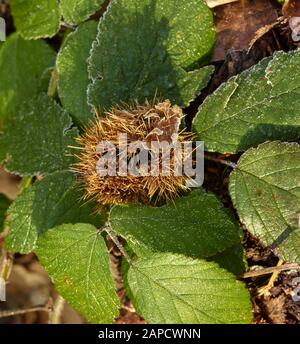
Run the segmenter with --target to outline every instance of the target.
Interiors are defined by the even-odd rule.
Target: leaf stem
[[[49,312],[50,310],[49,308],[45,306],[40,306],[42,307],[37,307],[26,309],[21,310],[3,311],[0,312],[0,318],[10,317],[13,316],[18,315],[22,315],[27,313],[38,312]]]
[[[34,177],[26,177],[22,178],[22,184],[20,193],[21,193],[31,185],[33,178]]]
[[[207,160],[222,164],[234,169],[236,168],[237,164],[233,162],[222,159],[205,154],[204,157]]]
[[[58,73],[56,68],[54,68],[51,73],[51,76],[49,85],[47,93],[49,97],[54,98],[55,95],[57,90],[58,78]]]
[[[288,264],[272,267],[265,268],[254,271],[250,271],[246,273],[241,277],[245,278],[249,278],[261,276],[268,274],[272,274],[275,272],[280,272],[289,270],[300,269],[300,265],[296,263],[291,263],[289,264]]]
[[[128,264],[132,266],[132,261],[121,242],[119,240],[117,236],[112,229],[110,224],[109,221],[107,221],[103,229],[109,236],[114,243],[117,247],[121,253],[125,258],[127,260]]]
[[[61,319],[62,313],[64,309],[65,305],[65,301],[59,294],[53,306],[53,308],[49,314],[49,319],[48,323],[51,324],[57,324],[61,323]]]
[[[2,278],[6,281],[8,280],[11,273],[14,261],[14,256],[13,254],[8,252],[3,248],[1,249],[0,247],[0,278]],[[1,235],[0,237],[1,239]]]

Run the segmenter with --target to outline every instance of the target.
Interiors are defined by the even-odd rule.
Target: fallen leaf
[[[282,9],[282,13],[285,18],[300,16],[300,1],[298,0],[286,0],[284,4]]]
[[[228,50],[248,50],[249,45],[255,36],[258,30],[267,25],[272,25],[278,18],[277,12],[269,0],[255,0],[253,1],[245,0],[218,7],[214,10],[216,30],[218,34],[213,56],[212,60],[215,61],[225,60]]]
[[[283,294],[276,298],[272,298],[268,299],[265,304],[266,308],[266,312],[269,318],[272,322],[274,324],[282,324],[286,323],[286,319],[285,300],[285,294],[284,296]]]

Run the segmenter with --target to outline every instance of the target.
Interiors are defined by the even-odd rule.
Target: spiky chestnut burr
[[[186,181],[191,178],[184,176],[176,176],[174,170],[175,162],[179,159],[184,160],[184,154],[180,154],[175,150],[171,150],[169,175],[163,175],[161,167],[162,154],[160,156],[159,175],[137,176],[128,175],[124,176],[100,176],[96,167],[101,155],[98,148],[99,142],[112,142],[119,150],[119,134],[127,134],[127,145],[139,141],[143,141],[151,153],[150,142],[170,142],[175,139],[179,142],[183,142],[191,138],[191,134],[179,130],[179,126],[184,114],[179,106],[173,105],[167,100],[154,104],[147,101],[144,105],[135,104],[131,106],[114,107],[102,116],[97,115],[96,120],[87,127],[82,135],[77,140],[80,146],[80,153],[75,155],[79,161],[72,168],[78,175],[85,191],[85,198],[97,202],[101,205],[107,205],[142,202],[148,204],[155,197],[164,200],[174,199],[182,191],[187,191]],[[132,158],[132,154],[128,154],[127,159]]]

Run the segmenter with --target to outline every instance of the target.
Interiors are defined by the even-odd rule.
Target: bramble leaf
[[[108,251],[104,239],[93,225],[83,224],[78,224],[74,225],[66,224],[50,230],[38,240],[38,247],[36,251],[40,261],[53,280],[57,291],[78,311],[90,322],[95,323],[110,323],[118,315],[120,303],[116,293],[116,288],[109,267],[109,260]]]
[[[86,92],[89,82],[87,67],[87,61],[93,40],[95,39],[97,30],[97,23],[93,21],[90,21],[79,26],[76,31],[70,34],[65,41],[63,46],[57,57],[57,68],[59,77],[58,88],[59,97],[64,107],[73,117],[77,123],[86,125],[93,116],[90,108],[87,103],[87,96]]]
[[[161,207],[151,207],[143,205],[138,205],[116,206],[112,208],[110,215],[110,222],[113,229],[117,234],[123,236],[132,249],[138,256],[150,251],[157,252],[168,252],[179,253],[194,257],[200,258],[212,256],[223,251],[233,245],[240,243],[240,229],[228,212],[217,198],[213,194],[207,193],[201,189],[193,190],[189,195],[177,199]]]
[[[246,225],[248,230],[262,241],[264,245],[269,246],[277,251],[286,261],[293,262],[300,262],[300,230],[299,225],[300,201],[300,146],[295,144],[276,142],[270,142],[248,150],[240,159],[236,168],[232,173],[230,177],[230,194],[241,221]]]
[[[18,32],[26,39],[34,39],[50,37],[54,36],[57,32],[59,28],[60,22],[60,13],[57,0],[32,0],[28,1],[20,0],[11,0],[10,4],[15,26],[16,26]]]
[[[27,102],[22,104],[14,117],[7,120],[4,129],[4,133],[0,138],[0,142],[1,150],[5,150],[8,155],[6,165],[6,169],[15,174],[23,176],[33,176],[68,169],[74,158],[69,155],[75,152],[67,146],[75,144],[74,138],[78,135],[78,129],[72,128],[72,121],[68,114],[53,100],[44,94],[40,95]]]
[[[92,224],[100,228],[104,223],[104,219],[103,214],[93,215],[93,204],[83,205],[80,200],[82,196],[82,192],[78,187],[75,177],[69,172],[56,172],[47,176],[41,181],[26,189],[16,200],[11,206],[8,211],[11,217],[9,224],[10,232],[5,241],[6,247],[10,250],[21,253],[28,253],[34,250],[39,236],[49,229],[62,224],[69,223],[73,224],[79,222]]]
[[[17,34],[13,33],[7,40],[0,51],[0,120],[9,116],[14,115],[18,106],[24,101],[30,100],[37,94],[42,91],[47,91],[48,83],[50,77],[47,73],[48,69],[54,66],[55,62],[55,54],[51,47],[46,42],[41,40],[37,41],[26,41]]]
[[[213,262],[217,263],[220,267],[240,277],[246,271],[247,265],[245,253],[245,251],[243,247],[241,241],[233,246],[229,247],[222,252],[218,253],[215,255],[208,258],[207,260]],[[241,236],[241,240],[242,242],[242,234]]]
[[[136,99],[143,103],[147,97],[150,101],[156,95],[161,98],[168,98],[179,105],[188,105],[207,83],[213,70],[212,65],[201,69],[191,70],[187,68],[206,58],[213,46],[215,34],[214,34],[212,14],[203,0],[176,0],[171,2],[167,0],[121,0],[112,1],[104,17],[100,20],[97,37],[94,43],[89,62],[89,70],[92,81],[88,90],[89,103],[99,109],[107,109],[116,103],[132,101]]]
[[[104,2],[104,0],[60,0],[60,7],[61,11],[64,21],[70,24],[77,24],[82,22],[89,18],[93,14],[97,11],[101,9],[101,6]]]
[[[194,128],[200,139],[204,141],[207,150],[225,153],[234,153],[248,149],[269,140],[293,140],[300,136],[300,68],[300,49],[286,53],[281,51],[274,54],[273,59],[267,58],[248,70],[232,78],[211,95],[206,98],[194,120]]]
[[[166,254],[154,254],[136,260],[129,269],[127,279],[136,309],[148,322],[163,324],[182,324],[250,323],[252,319],[250,298],[247,290],[241,282],[235,280],[234,276],[213,263],[202,260],[195,260],[180,255]]]

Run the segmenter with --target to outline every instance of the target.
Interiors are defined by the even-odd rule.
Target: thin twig
[[[103,229],[110,237],[121,253],[125,258],[130,266],[131,264],[132,266],[132,261],[121,242],[119,240],[117,236],[113,231],[109,222],[107,221]]]
[[[279,266],[265,268],[254,271],[250,271],[244,274],[243,277],[244,278],[249,278],[261,276],[268,274],[272,274],[275,272],[280,272],[289,270],[300,269],[300,265],[296,263],[289,263],[291,264],[287,264]]]
[[[282,271],[277,270],[273,272],[267,284],[263,286],[258,289],[258,294],[261,296],[266,296],[271,293],[269,292],[272,287],[273,287],[275,282],[278,278],[281,272]],[[277,264],[277,268],[278,267],[282,266],[284,261],[281,259],[280,259]]]
[[[51,76],[48,89],[47,94],[49,97],[54,98],[55,95],[57,91],[58,77],[58,73],[56,68],[54,68],[51,73]]]
[[[226,4],[227,4],[238,1],[240,0],[206,0],[207,6],[210,8],[212,8]]]
[[[203,157],[207,160],[222,164],[234,169],[236,168],[237,164],[233,162],[218,158],[208,155],[206,155]]]
[[[49,318],[48,323],[51,324],[59,324],[61,323],[61,319],[62,313],[64,309],[65,303],[65,301],[59,294],[53,306],[53,308],[49,314]]]
[[[14,258],[14,256],[13,254],[8,252],[4,249],[2,249],[2,253],[0,249],[0,278],[2,278],[7,281],[8,280],[12,270]]]
[[[136,313],[136,311],[134,307],[132,306],[129,307],[125,305],[121,305],[121,308],[131,313]]]
[[[10,317],[13,316],[17,315],[21,315],[34,312],[48,312],[50,311],[49,308],[45,307],[37,307],[21,310],[5,311],[1,311],[0,314],[0,318]]]

